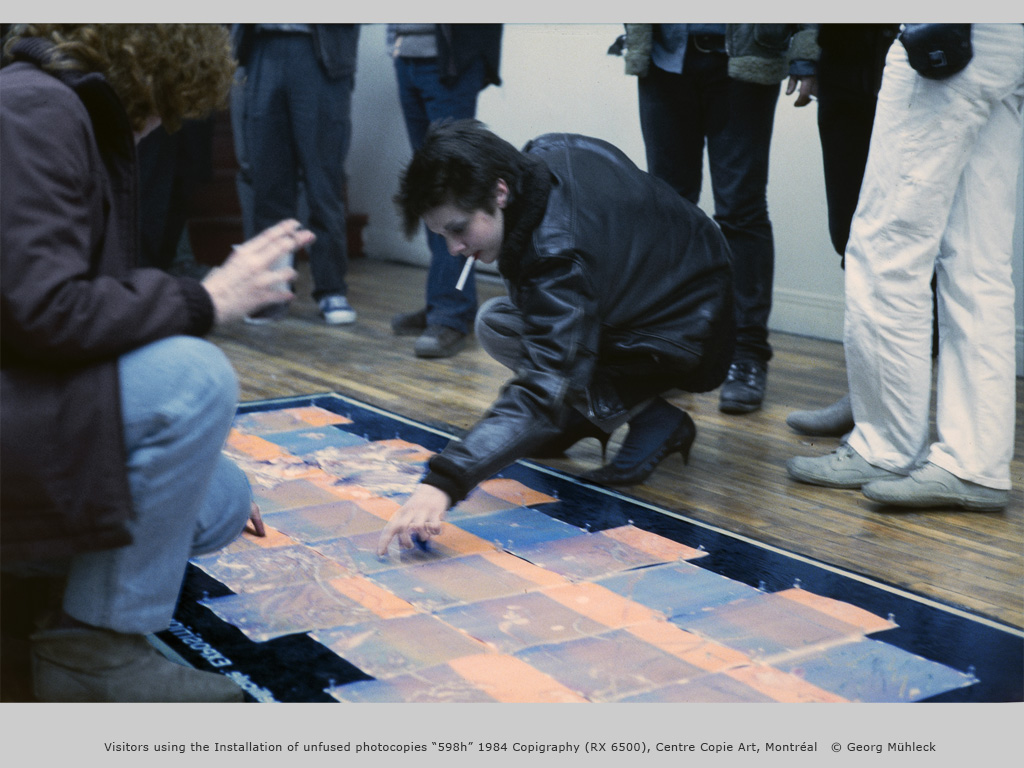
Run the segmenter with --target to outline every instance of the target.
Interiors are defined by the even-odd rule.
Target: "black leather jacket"
[[[425,482],[443,490],[457,503],[477,484],[557,434],[567,407],[574,407],[608,430],[625,421],[625,407],[607,383],[607,372],[670,371],[678,388],[703,392],[719,386],[727,370],[733,343],[731,272],[727,245],[715,222],[662,181],[638,169],[619,149],[599,139],[567,134],[547,134],[527,143],[505,215],[504,249],[497,263],[512,300],[525,317],[528,365],[514,375],[486,415],[465,436],[431,459]]]

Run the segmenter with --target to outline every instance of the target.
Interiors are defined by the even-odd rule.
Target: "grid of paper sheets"
[[[192,562],[235,593],[201,602],[256,643],[291,634],[306,634],[373,678],[330,688],[326,692],[341,702],[907,702],[972,684],[972,677],[870,637],[896,625],[849,604],[796,588],[770,594],[699,567],[703,552],[629,525],[592,534],[539,511],[559,501],[512,479],[491,478],[450,511],[442,533],[427,550],[393,551],[383,559],[374,553],[380,530],[421,478],[430,452],[402,439],[371,441],[345,430],[349,420],[324,408],[310,406],[240,414],[224,451],[247,472],[268,531],[265,539],[245,534],[227,548]]]

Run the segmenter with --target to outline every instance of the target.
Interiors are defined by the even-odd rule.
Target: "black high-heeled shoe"
[[[602,457],[603,462],[606,455],[608,443],[611,435],[594,424],[574,410],[569,417],[567,426],[560,435],[555,436],[540,446],[530,455],[534,458],[556,458],[563,457],[568,449],[581,440],[589,437],[597,439],[601,443]]]
[[[669,455],[676,452],[680,453],[685,464],[696,435],[696,427],[690,415],[659,398],[629,422],[629,431],[613,463],[583,474],[584,479],[603,485],[634,485],[644,482],[661,462]]]

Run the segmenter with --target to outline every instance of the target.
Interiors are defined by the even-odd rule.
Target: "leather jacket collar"
[[[514,183],[509,203],[505,210],[505,230],[502,248],[498,261],[499,272],[507,279],[514,281],[520,272],[522,256],[529,244],[533,232],[543,219],[546,212],[552,181],[551,173],[543,162],[523,154],[520,167],[518,180]]]

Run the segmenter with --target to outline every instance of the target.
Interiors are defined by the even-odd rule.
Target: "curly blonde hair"
[[[83,25],[53,24],[21,24],[15,26],[4,46],[7,58],[18,39],[31,37],[47,39],[54,44],[52,54],[43,67],[48,70],[76,70],[102,73],[121,100],[134,131],[142,131],[150,117],[159,116],[167,131],[179,129],[183,118],[198,118],[226,105],[236,66],[232,53],[228,30],[219,24],[105,24]]]

